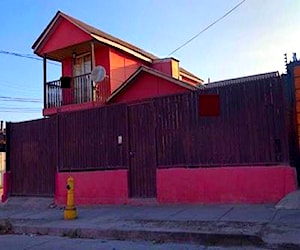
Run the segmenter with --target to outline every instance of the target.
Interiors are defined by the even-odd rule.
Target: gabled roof
[[[79,20],[64,13],[60,11],[58,11],[54,17],[50,22],[46,28],[34,43],[32,46],[32,50],[36,51],[40,45],[47,36],[58,19],[59,17],[63,17],[64,18],[82,30],[90,35],[92,40],[93,38],[103,43],[110,45],[114,47],[119,47],[116,45],[120,45],[124,47],[123,50],[127,48],[135,52],[139,53],[152,61],[153,60],[159,58],[152,54],[145,51],[133,45],[115,37],[91,26]]]
[[[235,78],[227,80],[218,81],[204,84],[204,85],[199,86],[200,89],[204,89],[218,87],[224,86],[241,83],[252,82],[254,81],[268,79],[272,78],[276,78],[280,76],[278,71],[274,71],[276,72],[272,72],[254,75],[243,77]]]
[[[176,79],[160,71],[144,66],[140,66],[135,73],[134,73],[122,84],[115,90],[107,100],[107,102],[110,102],[111,101],[117,96],[126,88],[132,83],[134,79],[135,79],[143,72],[156,76],[169,81],[177,85],[192,91],[192,90],[196,90],[199,88],[184,82]]]
[[[117,48],[123,51],[133,55],[145,61],[151,62],[156,59],[160,59],[158,57],[133,45],[102,31],[83,22],[60,11],[59,10],[50,22],[45,29],[37,39],[32,46],[32,48],[36,54],[43,42],[51,32],[52,29],[55,25],[58,19],[61,17],[67,20],[91,36],[91,40],[95,40],[106,45]],[[187,76],[187,77],[200,83],[202,79],[182,68],[180,68],[180,72],[183,76]]]

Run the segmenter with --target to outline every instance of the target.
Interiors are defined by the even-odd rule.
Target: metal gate
[[[156,197],[156,154],[155,121],[155,115],[154,108],[152,103],[142,103],[144,104],[133,105],[128,107],[129,131],[129,145],[130,155],[129,168],[130,198],[151,198]]]

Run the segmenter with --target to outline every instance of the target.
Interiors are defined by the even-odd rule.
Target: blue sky
[[[237,4],[241,0],[180,0],[98,1],[53,0],[49,1],[25,0],[2,0],[0,4],[2,12],[0,16],[0,50],[29,54],[32,54],[31,46],[58,10],[62,11],[104,31],[133,44],[160,57],[166,57],[168,54]],[[180,65],[207,81],[208,77],[213,81],[272,71],[284,72],[284,63],[283,54],[287,52],[290,59],[293,52],[297,52],[300,58],[300,0],[247,0],[240,8],[201,35],[195,40],[172,56],[180,60]],[[30,98],[36,100],[42,100],[42,62],[23,58],[0,54],[0,96]],[[26,103],[0,100],[0,120],[11,121],[22,121],[41,117],[42,102],[32,102]],[[54,80],[60,77],[60,67],[48,64],[48,80]]]

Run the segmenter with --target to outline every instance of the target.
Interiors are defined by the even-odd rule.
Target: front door
[[[129,126],[130,160],[129,176],[130,188],[130,194],[131,198],[151,198],[156,197],[156,157],[155,124],[153,106],[151,103],[146,103],[142,104],[129,106],[128,111]]]

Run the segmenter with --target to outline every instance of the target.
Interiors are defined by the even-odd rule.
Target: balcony
[[[64,106],[69,106],[78,107],[83,106],[89,103],[100,105],[105,103],[107,99],[110,95],[110,84],[109,77],[106,77],[103,81],[96,84],[92,81],[89,74],[85,74],[71,78],[63,78],[63,77],[59,80],[52,81],[45,84],[45,89],[44,110],[55,110],[59,108],[63,109]],[[54,112],[50,112],[51,114]]]

